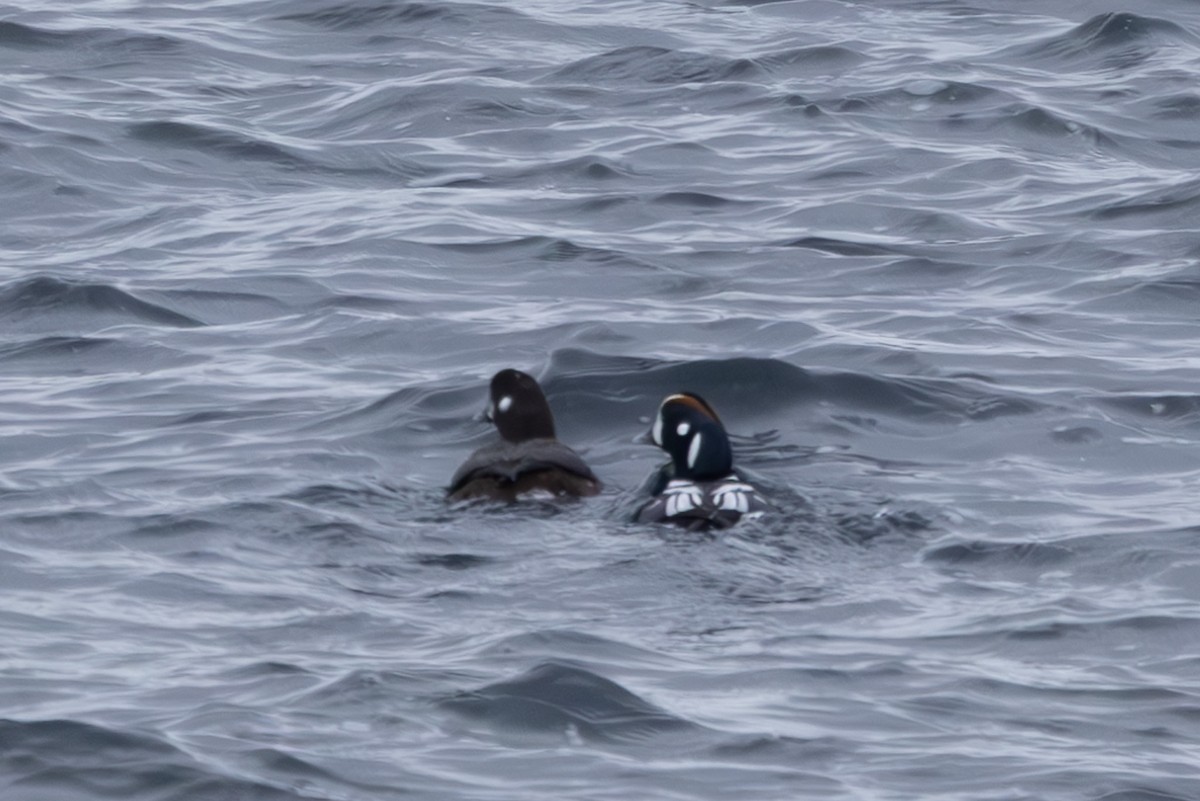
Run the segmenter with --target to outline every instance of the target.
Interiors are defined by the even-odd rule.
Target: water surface
[[[1194,491],[1200,476],[1200,89],[1200,7],[1188,0],[1016,4],[991,0],[716,2],[203,2],[164,6],[97,0],[0,4],[0,599],[0,795],[14,801],[281,799],[835,799],[1183,801],[1200,797],[1200,527]],[[779,506],[778,515],[718,537],[698,537],[627,522],[657,452],[636,442],[666,392],[700,391],[730,425],[740,462]],[[581,451],[608,485],[602,497],[580,504],[448,509],[441,491],[460,460],[492,434],[477,418],[491,373],[512,365],[540,377],[565,440]]]

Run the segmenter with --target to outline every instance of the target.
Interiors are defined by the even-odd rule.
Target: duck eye
[[[690,431],[691,427],[689,423],[685,421],[680,423],[677,427],[675,432],[681,437],[686,437]]]

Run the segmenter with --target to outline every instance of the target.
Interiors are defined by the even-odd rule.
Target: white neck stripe
[[[698,432],[692,439],[687,456],[687,462],[689,469],[695,468],[695,464],[700,452],[702,440],[702,435]]]

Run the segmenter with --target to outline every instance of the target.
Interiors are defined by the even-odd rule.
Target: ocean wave
[[[167,801],[224,797],[252,798],[258,801],[297,801],[302,795],[261,782],[234,777],[202,765],[161,738],[77,721],[59,719],[39,721],[0,720],[0,734],[7,745],[0,761],[4,765],[9,785],[30,798],[88,798],[163,799]]]
[[[572,737],[604,742],[639,742],[665,735],[700,732],[702,727],[655,706],[611,680],[577,665],[555,661],[540,664],[519,676],[446,698],[440,705],[466,717],[484,722],[497,730],[514,734],[540,734],[568,740]]]
[[[63,30],[42,28],[8,20],[0,20],[0,46],[64,51],[69,50],[84,50],[102,54],[117,52],[124,54],[172,52],[183,47],[183,42],[176,38],[163,35],[138,34],[119,29],[96,29],[92,28]]]
[[[581,83],[591,85],[626,84],[672,85],[744,79],[752,76],[758,69],[750,59],[734,59],[650,46],[628,46],[582,59],[555,71],[546,80],[567,83]]]
[[[1193,49],[1200,47],[1200,37],[1172,21],[1126,12],[1110,12],[1094,16],[1065,33],[1043,38],[1010,51],[1012,55],[1043,62],[1048,61],[1059,67],[1081,68],[1090,66],[1113,70],[1125,70],[1139,66],[1151,58],[1159,48],[1170,45],[1183,46]]]
[[[192,149],[226,158],[266,161],[289,167],[308,167],[309,162],[282,147],[256,137],[197,124],[174,121],[152,121],[131,124],[128,129],[130,137],[152,143]]]
[[[494,5],[456,2],[446,4],[415,2],[387,3],[354,2],[334,5],[326,4],[322,7],[279,15],[278,20],[301,23],[332,30],[367,28],[377,29],[382,25],[394,25],[398,27],[419,23],[426,25],[452,23],[472,18],[467,12],[505,13],[502,8]]]
[[[122,323],[145,324],[178,328],[202,327],[202,322],[164,306],[143,300],[130,293],[111,285],[102,283],[80,283],[50,276],[39,276],[14,282],[0,288],[0,311],[8,321],[8,325],[26,330],[60,326],[68,330],[78,330]]]

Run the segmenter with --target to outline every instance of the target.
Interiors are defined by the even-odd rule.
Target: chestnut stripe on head
[[[714,420],[719,423],[721,422],[719,417],[711,406],[699,396],[693,393],[687,392],[670,395],[664,400],[662,406],[672,403],[678,403],[689,407]]]

